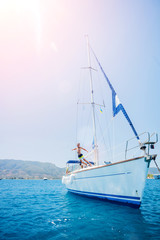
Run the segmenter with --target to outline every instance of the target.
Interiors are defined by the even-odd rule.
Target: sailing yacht
[[[156,137],[154,141],[150,139],[154,136],[148,133],[148,137],[145,142],[141,142],[140,137],[137,133],[125,109],[119,99],[116,92],[107,76],[94,52],[91,47],[87,37],[88,61],[88,68],[90,76],[90,82],[91,102],[93,126],[93,138],[94,146],[93,153],[94,151],[93,158],[91,164],[86,167],[81,168],[79,160],[69,160],[67,163],[67,167],[66,174],[62,177],[62,182],[66,187],[69,192],[76,194],[82,195],[88,197],[97,198],[109,201],[116,202],[134,207],[139,208],[141,204],[146,180],[149,167],[152,160],[155,160],[157,155],[149,153],[150,148],[153,148],[155,143],[159,140],[157,134],[155,134]],[[139,156],[131,158],[126,158],[113,163],[109,162],[107,158],[105,159],[104,164],[99,164],[99,158],[97,140],[96,131],[95,108],[93,85],[91,61],[90,57],[91,51],[111,91],[112,95],[112,100],[113,118],[121,111],[129,124],[138,142],[139,149],[143,152]],[[126,154],[128,150],[128,142],[127,140],[126,149]]]

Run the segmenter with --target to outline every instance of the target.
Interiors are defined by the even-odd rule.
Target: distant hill
[[[13,160],[3,159],[5,160],[0,160],[0,178],[7,178],[12,179],[16,178],[32,179],[42,179],[45,177],[49,179],[57,179],[61,178],[65,171],[65,168],[60,168],[55,165],[56,164],[33,161]]]
[[[45,178],[52,179],[60,179],[63,175],[65,172],[65,168],[60,168],[55,165],[56,164],[33,161],[13,160],[3,159],[5,160],[0,160],[0,178],[15,179],[41,179]],[[158,170],[154,167],[150,167],[148,173],[149,174],[159,174]]]
[[[159,174],[159,172],[157,168],[155,167],[150,167],[148,173],[149,174]]]

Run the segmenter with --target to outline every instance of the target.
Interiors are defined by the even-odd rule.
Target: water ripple
[[[0,185],[0,239],[14,239],[19,240],[26,239],[37,240],[41,239],[45,240],[60,239],[94,239],[101,238],[101,240],[106,239],[122,239],[126,240],[131,239],[135,240],[144,239],[159,239],[160,233],[160,181],[156,180],[147,180],[143,202],[140,209],[135,209],[128,207],[92,199],[86,198],[76,195],[67,192],[65,188],[59,180],[50,181],[34,180],[1,180]]]

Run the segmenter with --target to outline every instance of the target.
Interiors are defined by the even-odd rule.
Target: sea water
[[[132,240],[145,239],[160,239],[160,180],[147,180],[142,204],[140,209],[136,209],[99,200],[82,197],[68,192],[61,183],[61,180],[49,180],[45,181],[41,180],[0,180],[0,239],[14,239],[18,240],[29,239],[39,240],[52,239],[120,239]]]

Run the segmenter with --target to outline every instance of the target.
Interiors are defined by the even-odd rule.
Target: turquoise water
[[[140,209],[136,209],[103,201],[91,199],[75,195],[66,191],[60,180],[52,180],[48,181],[38,180],[2,180],[0,183],[0,239],[21,239],[19,240],[28,239],[44,239],[99,239],[129,239],[133,240],[144,239],[160,239],[160,180],[147,180],[143,202]]]

